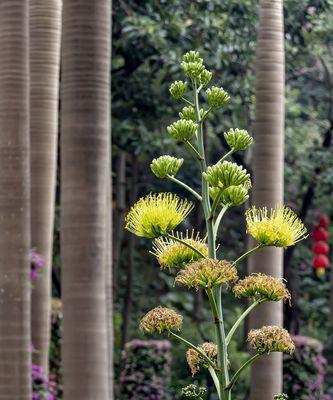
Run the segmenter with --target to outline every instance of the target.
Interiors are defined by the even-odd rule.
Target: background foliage
[[[215,71],[215,80],[231,94],[232,101],[224,114],[209,120],[206,136],[211,162],[215,162],[226,147],[222,133],[233,126],[253,130],[255,74],[254,65],[256,30],[258,19],[258,2],[253,0],[213,0],[131,1],[114,0],[113,38],[112,102],[114,183],[114,252],[116,304],[115,309],[117,359],[120,363],[120,351],[128,340],[141,337],[136,322],[152,304],[159,304],[179,310],[186,318],[186,335],[196,343],[206,339],[212,328],[203,298],[177,288],[170,291],[173,281],[172,277],[159,270],[153,256],[147,256],[147,242],[132,238],[123,231],[123,216],[134,198],[152,191],[169,191],[169,184],[155,179],[149,171],[150,160],[168,150],[169,154],[184,157],[181,147],[169,140],[165,127],[176,118],[176,102],[168,95],[169,84],[181,76],[177,65],[183,53],[191,49],[199,50],[207,61],[207,67]],[[288,205],[301,215],[310,229],[320,212],[332,216],[333,162],[332,141],[333,117],[333,37],[333,0],[285,0],[286,96],[285,198]],[[286,274],[294,299],[293,313],[286,309],[286,323],[292,326],[293,332],[315,337],[326,343],[324,351],[332,363],[331,344],[330,273],[320,280],[312,273],[311,241],[304,241],[293,252],[287,252],[285,262]],[[231,258],[245,249],[244,222],[240,217],[243,210],[230,212],[221,233],[228,232],[228,238],[223,244],[226,256]],[[178,396],[172,388],[190,383],[183,348],[174,343],[172,372],[170,394]],[[196,186],[198,177],[190,168],[182,168],[179,178]],[[245,335],[240,332],[233,343],[233,348],[241,361],[246,355],[240,351]],[[242,311],[229,299],[227,323]],[[237,160],[251,170],[251,152],[243,158],[236,154]],[[242,400],[248,386],[245,378],[238,395]],[[199,212],[193,212],[191,216],[196,223],[203,220]],[[333,376],[331,371],[326,382],[327,387],[333,387]],[[198,381],[204,382],[208,377],[202,372]],[[178,189],[179,195],[186,195]]]

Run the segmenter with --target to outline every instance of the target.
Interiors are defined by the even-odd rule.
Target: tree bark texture
[[[60,47],[61,31],[61,16],[62,0],[30,0],[30,129],[31,151],[31,246],[45,259],[45,263],[38,278],[33,283],[31,313],[31,324],[32,342],[37,351],[33,355],[34,363],[41,365],[46,372],[48,371],[49,346],[50,338],[52,255],[56,176],[59,96]]]
[[[0,65],[0,219],[0,370],[0,400],[31,400],[31,357],[30,316],[30,265],[29,260],[30,238],[30,192],[29,179],[30,173],[29,156],[29,38],[28,17],[29,13],[27,0],[1,0],[0,5],[0,46],[1,50]]]
[[[64,400],[108,400],[108,354],[106,308],[106,271],[108,228],[109,221],[106,204],[108,196],[109,174],[110,108],[110,76],[111,4],[110,0],[64,0],[63,12],[62,86],[61,93],[62,104],[61,115],[62,119],[61,142],[61,202],[62,206],[61,225],[62,276],[63,296],[63,350]]]
[[[253,192],[253,204],[259,207],[266,206],[270,208],[283,203],[284,123],[284,39],[283,16],[283,2],[279,0],[260,0],[260,17],[256,57],[256,101],[254,137],[255,141],[253,159],[253,175],[254,179]],[[282,391],[282,355],[275,353],[256,362],[251,371],[251,400],[266,400],[271,398]],[[250,272],[261,272],[283,278],[283,254],[281,249],[273,248],[268,248],[250,257],[249,268]],[[282,326],[283,320],[281,303],[272,302],[261,305],[250,315],[250,328],[256,328],[266,325],[277,325]]]

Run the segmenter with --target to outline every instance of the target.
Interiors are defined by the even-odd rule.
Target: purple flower
[[[317,10],[315,6],[309,6],[307,9],[307,13],[309,14],[313,14],[316,13]]]

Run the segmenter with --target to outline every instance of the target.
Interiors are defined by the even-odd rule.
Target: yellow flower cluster
[[[141,320],[140,325],[140,329],[148,333],[159,333],[159,334],[173,330],[180,331],[182,327],[183,317],[174,311],[170,309],[158,306],[147,313]]]
[[[158,194],[150,194],[144,198],[142,198],[136,203],[132,207],[125,219],[126,224],[125,228],[138,236],[150,238],[156,238],[167,234],[173,231],[185,218],[192,209],[194,204],[186,200],[182,200],[177,196],[172,193],[160,193]]]
[[[259,209],[253,207],[246,211],[247,232],[259,243],[265,246],[288,247],[293,245],[306,237],[307,231],[303,223],[292,210],[284,206],[279,206],[268,211],[266,207]]]
[[[225,260],[205,259],[201,259],[191,263],[181,270],[179,272],[174,282],[190,287],[188,288],[197,288],[201,287],[207,289],[216,286],[220,286],[224,284],[228,284],[234,282],[238,279],[237,269]]]
[[[289,292],[283,280],[283,279],[278,278],[260,273],[256,274],[253,274],[237,282],[233,289],[234,294],[238,297],[249,297],[255,299],[259,298],[270,301],[275,301],[286,300],[291,301],[291,297]]]
[[[169,268],[182,267],[193,261],[201,259],[200,254],[184,244],[169,238],[161,237],[154,240],[153,245],[153,251],[150,252],[155,255],[162,269],[165,268]],[[181,233],[176,233],[176,236],[196,249],[206,257],[208,256],[208,248],[204,239],[200,239],[199,234],[195,235],[193,231],[190,237],[187,231],[184,237]]]
[[[254,329],[249,332],[248,336],[248,340],[252,348],[256,350],[260,354],[267,354],[273,352],[281,352],[286,353],[293,354],[295,350],[295,346],[287,330],[283,328],[276,326],[265,326],[259,329]]]
[[[193,349],[189,349],[186,354],[186,358],[191,371],[193,377],[199,370],[201,366],[208,367],[207,362],[197,351]],[[217,360],[218,349],[216,344],[210,342],[206,342],[196,347],[200,350],[210,359],[214,362],[215,361]]]

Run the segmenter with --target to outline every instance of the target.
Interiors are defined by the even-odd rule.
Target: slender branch
[[[260,244],[255,247],[251,249],[245,253],[233,262],[232,265],[235,266],[239,264],[241,262],[246,258],[257,251],[265,247],[263,244]]]
[[[242,372],[255,361],[261,357],[263,355],[258,353],[256,354],[245,362],[238,370],[235,374],[230,381],[230,382],[225,388],[225,390],[231,390],[234,385]]]
[[[180,99],[180,100],[184,102],[186,104],[192,107],[194,107],[194,104],[190,101],[183,97]]]
[[[197,352],[207,363],[210,366],[214,369],[216,368],[216,366],[214,362],[202,351],[197,347],[190,342],[178,335],[171,331],[169,331],[169,335],[179,341],[183,342],[187,346],[190,348],[191,348]]]
[[[241,315],[234,324],[230,330],[226,338],[226,341],[227,345],[229,344],[236,330],[241,323],[250,312],[258,305],[267,300],[262,298],[261,298],[252,303]]]
[[[217,195],[213,203],[210,214],[209,218],[213,218],[220,201],[223,191],[222,188],[219,193]]]
[[[213,108],[211,107],[209,107],[205,112],[202,117],[201,120],[201,122],[205,122],[204,121],[207,117]]]
[[[199,162],[202,162],[203,161],[203,157],[200,154],[190,142],[186,140],[187,141],[184,141],[185,144],[195,157],[195,158],[199,160]]]
[[[220,396],[220,394],[221,390],[219,381],[215,371],[214,368],[210,367],[208,367],[208,371],[209,371],[215,386],[218,394],[218,398],[221,399]]]
[[[232,149],[224,155],[218,162],[220,163],[222,162],[236,151],[233,149]]]
[[[193,189],[189,186],[183,182],[174,177],[174,176],[169,175],[168,174],[167,179],[175,183],[184,188],[188,191],[195,197],[200,201],[202,201],[202,197]]]
[[[218,229],[221,221],[226,211],[228,210],[229,206],[230,205],[225,205],[221,210],[216,219],[213,227],[214,235],[214,240],[216,240]]]
[[[182,239],[177,237],[178,236],[172,236],[174,235],[167,234],[166,237],[170,239],[178,242],[181,243],[189,248],[193,251],[195,252],[203,258],[207,258],[204,254],[197,249],[189,243]]]

